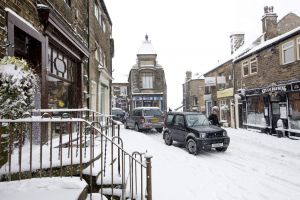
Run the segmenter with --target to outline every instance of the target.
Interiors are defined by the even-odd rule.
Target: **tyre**
[[[164,128],[156,128],[156,131],[160,133],[162,133],[163,129]]]
[[[165,144],[169,146],[172,145],[173,141],[172,137],[169,132],[165,132],[164,134],[164,138]]]
[[[192,154],[196,155],[198,154],[198,150],[196,141],[193,139],[188,139],[186,147],[189,153]]]
[[[140,132],[140,129],[137,123],[135,125],[135,131]]]
[[[220,152],[225,152],[227,149],[227,147],[220,147],[215,149]]]

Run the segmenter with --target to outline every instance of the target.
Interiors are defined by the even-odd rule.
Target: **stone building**
[[[204,92],[205,89],[204,84],[204,78],[202,78],[198,76],[193,77],[191,71],[187,71],[186,74],[186,79],[184,84],[183,85],[183,111],[192,111],[205,112]]]
[[[262,21],[263,25],[263,34],[259,44],[240,55],[233,60],[234,66],[235,87],[236,97],[236,114],[239,127],[248,127],[266,130],[273,134],[278,128],[285,129],[287,133],[294,134],[299,134],[300,126],[300,33],[300,17],[290,12],[277,23],[277,16],[273,11],[273,7],[266,7]]]
[[[159,107],[163,111],[167,111],[167,88],[164,71],[163,67],[156,62],[157,55],[155,52],[151,42],[146,35],[144,40],[138,52],[137,57],[137,62],[130,71],[128,79],[129,86],[128,89],[128,93],[130,100],[130,109],[137,107]]]
[[[128,83],[117,83],[113,82],[112,85],[112,107],[115,107],[120,108],[126,111],[128,111],[129,110],[128,105]]]
[[[205,80],[205,96],[204,94],[206,113],[208,117],[211,113],[213,107],[217,106],[219,111],[219,120],[222,125],[227,126],[235,127],[234,120],[234,109],[233,105],[234,87],[233,89],[234,84],[233,67],[232,58],[224,63],[221,64],[215,68],[204,74]]]
[[[35,0],[23,1],[18,0],[14,1],[0,1],[0,44],[2,48],[0,50],[0,58],[6,55],[19,57],[25,59],[34,70],[40,79],[40,100],[36,101],[37,108],[81,108],[86,107],[107,113],[110,107],[109,103],[109,92],[103,92],[102,87],[110,88],[111,66],[111,61],[113,54],[113,41],[111,37],[111,22],[103,0],[90,1],[72,0],[40,0],[38,5]],[[101,103],[101,93],[108,94],[104,95],[106,104]]]

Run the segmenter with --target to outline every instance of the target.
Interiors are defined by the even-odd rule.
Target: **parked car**
[[[120,108],[112,108],[112,116],[113,114],[112,118],[115,120],[119,121],[123,123],[126,121],[126,112]]]
[[[125,128],[133,128],[137,131],[150,130],[154,128],[159,132],[161,133],[163,129],[164,121],[164,117],[162,111],[157,107],[138,107],[129,112],[129,115],[126,120],[125,124]]]
[[[172,145],[173,141],[185,144],[186,147],[189,153],[197,155],[199,151],[204,150],[216,149],[218,151],[226,151],[230,143],[230,139],[227,134],[226,130],[216,126],[210,124],[210,123],[205,115],[197,112],[168,112],[165,118],[165,128],[163,134],[163,139],[167,145]]]

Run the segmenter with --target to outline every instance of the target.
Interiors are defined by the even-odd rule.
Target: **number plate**
[[[159,120],[158,118],[152,118],[151,121],[152,123],[156,123],[160,121]]]
[[[223,143],[215,143],[217,144],[212,144],[212,147],[223,147]]]

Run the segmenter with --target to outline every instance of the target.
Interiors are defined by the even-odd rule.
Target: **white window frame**
[[[248,60],[243,62],[242,63],[242,73],[243,77],[246,77],[250,75],[249,65],[249,61]],[[245,70],[244,69],[247,65],[248,70],[248,74],[245,75]]]
[[[152,72],[144,72],[140,75],[142,75],[142,88],[145,89],[153,89],[153,81],[154,77],[153,79],[154,76]]]
[[[250,65],[249,63],[250,68],[249,66],[250,72],[249,70],[250,74],[256,74],[258,71],[258,64],[257,59],[255,56],[253,59],[252,57],[249,61]],[[256,63],[256,72],[252,72],[252,64],[255,63]]]
[[[282,63],[283,65],[291,63],[295,61],[295,47],[294,49],[295,44],[294,40],[289,40],[291,41],[288,41],[282,44]],[[284,52],[290,49],[291,49],[292,49],[293,55],[293,60],[289,61],[290,62],[285,62],[284,55],[285,55]],[[290,43],[292,44],[287,44]]]
[[[297,59],[300,60],[300,38],[299,36],[296,40],[297,48]]]
[[[100,7],[99,6],[98,2],[95,0],[94,3],[94,14],[97,20],[102,27],[102,12]]]

